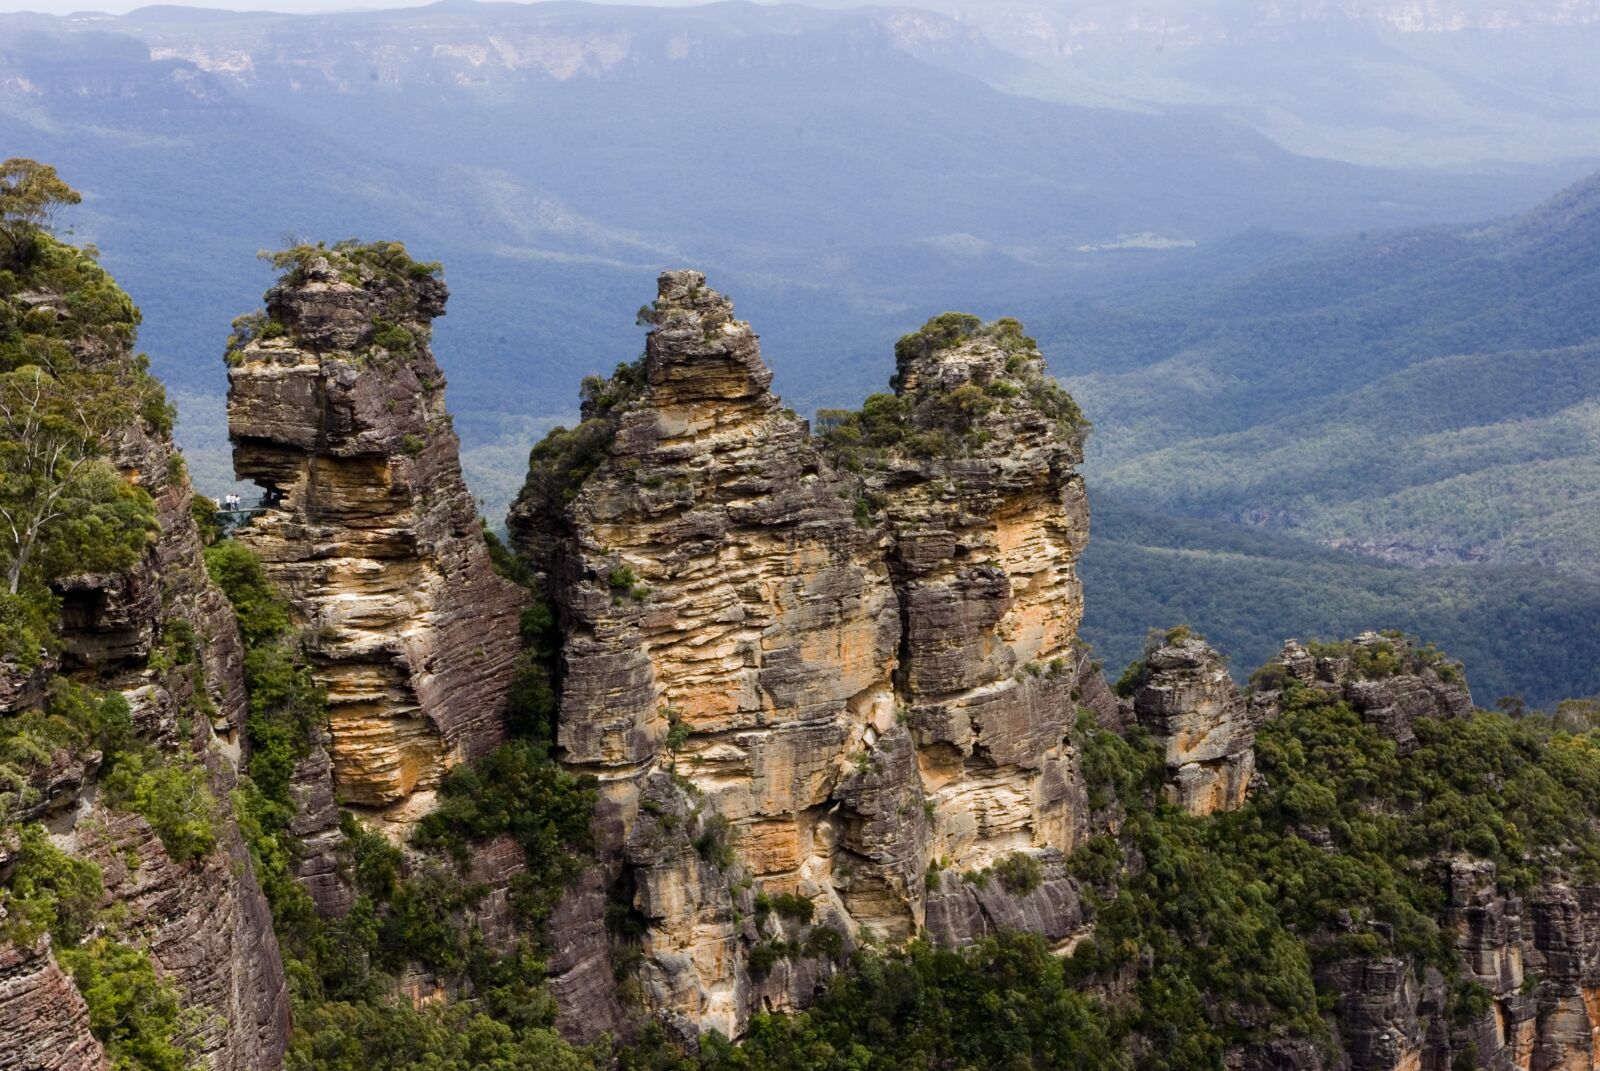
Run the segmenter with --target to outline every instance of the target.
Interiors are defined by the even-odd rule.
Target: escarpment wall
[[[921,410],[967,386],[992,398],[964,456],[939,459],[886,452],[865,472],[849,471],[773,393],[754,333],[698,272],[664,273],[642,362],[586,389],[585,422],[536,449],[529,483],[508,519],[513,541],[545,572],[563,627],[558,753],[564,762],[601,778],[605,829],[624,857],[615,880],[646,924],[637,975],[648,1009],[737,1035],[751,1010],[801,1004],[855,940],[907,938],[927,925],[930,896],[941,903],[936,934],[955,943],[1020,917],[1060,936],[1081,920],[1076,887],[1052,861],[1045,901],[1013,907],[968,903],[961,889],[927,879],[940,866],[957,876],[1022,850],[1056,860],[1088,833],[1084,786],[1066,735],[1088,690],[1107,706],[1075,641],[1083,603],[1073,567],[1088,532],[1077,439],[1029,401],[1028,387],[1045,381],[1033,344],[977,335],[902,363],[903,430],[915,436]],[[804,900],[803,926],[761,907],[774,896]]]
[[[246,713],[241,643],[230,606],[205,572],[202,541],[190,509],[193,493],[181,460],[168,434],[141,421],[124,430],[112,460],[125,479],[147,490],[155,504],[157,529],[139,561],[121,572],[69,575],[52,582],[62,606],[58,673],[98,689],[120,691],[128,701],[137,735],[169,755],[186,746],[205,764],[218,807],[218,846],[199,860],[176,864],[142,816],[108,808],[93,788],[99,757],[57,755],[37,808],[58,847],[99,865],[109,906],[125,912],[116,939],[147,949],[158,973],[175,984],[186,1016],[183,1039],[201,1066],[218,1071],[251,1071],[280,1065],[289,1032],[289,998],[271,918],[231,811],[239,743]],[[0,946],[0,1010],[12,1022],[20,1006],[39,1016],[0,1046],[0,1067],[99,1067],[100,1047],[83,1030],[82,1002],[47,950]],[[132,360],[130,352],[100,354],[98,360]],[[41,695],[20,694],[18,703],[38,702]]]
[[[266,315],[247,325],[230,357],[229,418],[236,474],[263,487],[265,508],[236,537],[259,554],[270,576],[287,593],[310,644],[314,675],[328,693],[329,724],[326,745],[299,772],[303,835],[327,841],[338,817],[329,797],[388,818],[399,832],[430,805],[431,792],[450,765],[482,755],[504,738],[507,691],[517,651],[521,591],[493,572],[476,507],[461,478],[456,437],[444,405],[444,379],[428,347],[432,320],[444,312],[447,288],[429,272],[368,255],[368,249],[312,252],[267,295]]]

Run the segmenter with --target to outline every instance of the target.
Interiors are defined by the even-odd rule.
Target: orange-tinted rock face
[[[858,475],[772,394],[755,335],[697,272],[663,274],[643,362],[586,389],[586,423],[536,449],[530,480],[509,521],[514,541],[548,573],[565,632],[558,746],[564,762],[597,774],[626,854],[634,905],[649,921],[640,976],[649,1006],[736,1034],[753,1006],[784,1007],[804,998],[831,961],[804,957],[756,978],[745,965],[753,945],[780,938],[802,945],[819,926],[844,936],[908,937],[924,924],[934,860],[959,873],[1018,851],[1069,849],[1085,835],[1084,792],[1066,736],[1077,715],[1079,588],[1073,567],[1088,528],[1077,439],[1034,405],[1028,389],[1046,381],[1032,342],[980,333],[901,363],[907,425],[936,422],[945,397],[965,386],[990,393],[969,453],[944,459],[890,453]],[[815,914],[809,924],[750,918],[754,893],[803,896]],[[944,911],[941,933],[957,941],[990,925],[976,906]],[[1045,915],[1073,918],[1076,890],[1057,867]],[[581,481],[562,483],[561,467],[584,450],[597,459]],[[725,856],[705,844],[726,823]]]

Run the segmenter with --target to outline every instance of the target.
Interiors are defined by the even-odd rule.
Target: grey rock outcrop
[[[1461,667],[1430,648],[1416,648],[1410,640],[1397,633],[1367,632],[1344,644],[1328,645],[1318,655],[1294,639],[1287,642],[1277,661],[1286,675],[1302,683],[1338,693],[1367,722],[1396,742],[1402,755],[1416,747],[1414,724],[1420,719],[1469,717],[1474,705]]]
[[[1163,748],[1168,777],[1166,790],[1170,798],[1192,814],[1206,814],[1237,809],[1243,804],[1255,769],[1254,736],[1261,716],[1236,687],[1221,656],[1199,637],[1176,637],[1146,654],[1146,676],[1132,697],[1132,710],[1137,720]]]

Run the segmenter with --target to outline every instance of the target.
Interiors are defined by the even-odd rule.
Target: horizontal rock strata
[[[328,756],[338,801],[379,810],[404,826],[420,812],[448,766],[484,754],[504,737],[507,688],[518,646],[519,591],[495,574],[486,551],[474,502],[461,479],[456,436],[444,407],[444,379],[428,348],[432,320],[443,312],[448,291],[436,277],[405,260],[399,269],[381,255],[392,246],[310,253],[267,297],[266,315],[250,326],[230,359],[229,417],[236,473],[264,488],[266,508],[237,537],[259,553],[270,575],[287,593],[312,643],[314,673],[330,697]],[[301,775],[299,793],[314,801],[320,793],[310,766]]]
[[[1012,854],[1068,850],[1087,834],[1085,791],[1067,736],[1084,699],[1113,721],[1119,712],[1075,645],[1082,596],[1073,568],[1088,530],[1077,434],[1035,401],[1049,387],[1040,356],[1020,332],[969,330],[951,344],[904,353],[897,379],[907,436],[936,432],[951,396],[988,398],[964,456],[941,459],[887,450],[858,473],[774,397],[755,334],[698,272],[663,274],[643,360],[586,385],[583,424],[554,434],[534,451],[529,480],[508,522],[514,542],[545,574],[564,629],[558,751],[564,763],[600,776],[608,833],[625,861],[614,877],[645,924],[639,980],[649,1009],[706,1028],[737,1035],[751,1010],[804,1004],[832,969],[832,954],[863,936],[903,939],[927,924],[929,869],[977,870]],[[1078,904],[1056,874],[1045,901],[1004,906],[1002,888],[977,907],[952,891],[938,926],[956,941],[1017,914],[1063,935],[1076,924]],[[580,992],[589,957],[575,951],[555,987]],[[759,907],[773,896],[806,902],[803,924]]]

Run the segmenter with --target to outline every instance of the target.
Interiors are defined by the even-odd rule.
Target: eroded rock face
[[[4,1071],[100,1071],[109,1065],[101,1043],[90,1034],[88,1009],[72,980],[61,970],[49,948],[48,939],[42,939],[35,948],[22,948],[10,943],[0,944],[0,1040],[0,1068]]]
[[[892,565],[905,628],[896,680],[912,731],[919,777],[930,804],[930,851],[965,868],[983,866],[1012,851],[1051,847],[1069,851],[1087,835],[1086,799],[1067,738],[1090,680],[1075,645],[1084,602],[1074,566],[1087,541],[1088,509],[1082,478],[1074,471],[1082,456],[1081,434],[1055,408],[1071,404],[1048,379],[1041,355],[1014,321],[1002,321],[989,330],[961,324],[951,337],[907,336],[897,348],[896,390],[912,447],[897,452],[868,480],[870,493],[884,498]],[[926,450],[914,444],[935,438]]]
[[[1073,567],[1088,530],[1077,436],[1040,402],[1049,386],[1040,356],[1019,331],[977,331],[901,354],[897,409],[907,442],[957,429],[965,447],[954,456],[889,450],[858,472],[774,397],[754,333],[696,271],[663,274],[643,361],[585,386],[585,423],[542,443],[508,525],[514,542],[545,574],[564,629],[557,751],[564,762],[601,778],[601,837],[623,861],[606,876],[642,925],[636,978],[647,1008],[670,1020],[737,1036],[752,1009],[804,1005],[857,937],[906,938],[928,923],[929,865],[940,858],[957,883],[940,896],[940,932],[956,942],[1017,919],[1057,936],[1075,927],[1081,908],[1058,859],[1088,833],[1086,794],[1067,736],[1082,704],[1113,722],[1117,709],[1075,643],[1082,598]],[[958,876],[1019,851],[1047,854],[1053,868],[1044,889],[1017,900],[998,886],[972,904]],[[554,989],[586,992],[596,962],[574,917],[569,971],[557,967]],[[803,921],[766,910],[760,896],[807,903]]]
[[[100,755],[56,755],[43,775],[39,813],[47,815],[55,845],[100,865],[109,906],[123,912],[116,938],[147,950],[157,971],[175,984],[188,1017],[184,1036],[201,1066],[222,1071],[275,1067],[281,1063],[289,1029],[289,997],[271,918],[230,809],[240,737],[247,708],[242,671],[243,649],[230,606],[205,572],[201,539],[191,511],[193,492],[170,436],[141,422],[126,428],[112,458],[124,478],[148,491],[155,505],[157,531],[143,557],[123,572],[66,576],[53,583],[62,603],[60,673],[95,689],[120,691],[129,704],[136,734],[169,755],[186,748],[204,762],[219,809],[219,843],[204,859],[175,865],[142,817],[108,808],[92,790]],[[39,1024],[62,1063],[22,1063],[26,1066],[94,1067],[103,1059],[98,1044],[87,1046],[71,1024],[83,1005],[74,993],[57,995],[52,1019]],[[46,995],[72,983],[31,952],[0,944],[0,970],[27,970]],[[128,352],[95,354],[99,360],[130,360]],[[0,1066],[12,1055],[7,1034]]]
[[[310,258],[268,294],[266,318],[231,356],[229,418],[237,474],[264,487],[269,508],[237,537],[257,551],[314,640],[313,668],[329,699],[329,760],[338,801],[380,811],[402,828],[428,805],[429,794],[449,765],[485,754],[504,737],[507,687],[518,646],[519,590],[495,574],[485,548],[475,505],[460,476],[458,442],[443,404],[444,379],[428,348],[432,319],[443,312],[447,291],[429,272],[397,270],[332,250]],[[311,800],[319,794],[308,768],[297,790]]]
[[[1147,676],[1134,694],[1131,709],[1139,722],[1163,748],[1167,770],[1167,797],[1192,814],[1203,815],[1242,807],[1255,769],[1254,737],[1261,716],[1236,687],[1221,656],[1200,638],[1187,636],[1173,639],[1146,655]]]
[[[1544,884],[1519,897],[1497,887],[1495,866],[1488,861],[1457,858],[1443,862],[1448,904],[1441,921],[1460,958],[1464,979],[1478,995],[1478,1003],[1463,1002],[1437,970],[1390,958],[1336,960],[1317,969],[1318,987],[1337,996],[1335,1023],[1345,1058],[1353,1071],[1398,1071],[1471,1066],[1519,1071],[1590,1070],[1600,1059],[1600,887]]]

